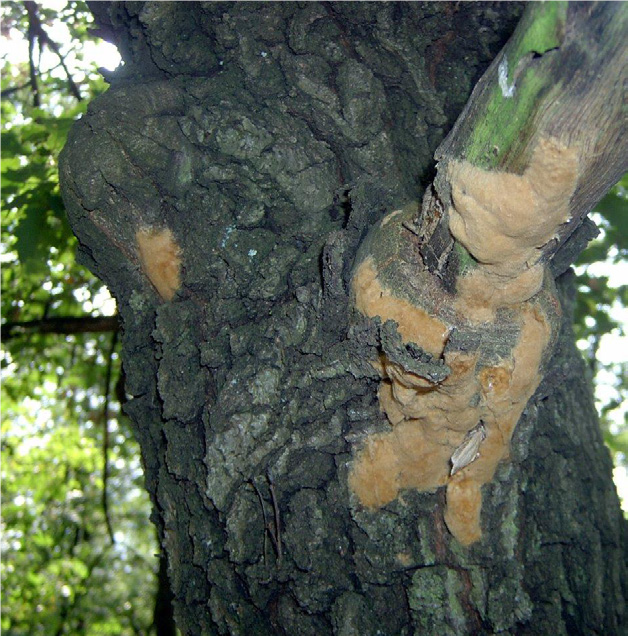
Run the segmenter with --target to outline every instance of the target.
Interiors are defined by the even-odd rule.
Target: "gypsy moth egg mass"
[[[136,233],[136,239],[141,269],[162,298],[167,301],[171,300],[180,286],[180,270],[181,266],[180,249],[171,230],[167,228],[160,228],[148,227],[139,229]]]
[[[566,147],[557,139],[541,139],[532,153],[530,162],[523,174],[484,170],[464,161],[450,163],[448,176],[452,191],[449,221],[449,232],[478,263],[456,279],[455,293],[441,291],[420,263],[415,262],[402,230],[415,211],[413,207],[392,213],[372,229],[364,243],[351,280],[353,307],[366,317],[395,322],[401,343],[444,362],[451,371],[443,381],[432,381],[429,368],[423,372],[410,360],[406,365],[396,359],[397,349],[387,350],[383,339],[375,366],[381,374],[379,394],[381,408],[389,420],[390,429],[372,433],[356,453],[348,479],[350,488],[362,505],[374,509],[388,504],[407,488],[429,493],[446,485],[445,523],[452,534],[465,547],[481,539],[482,486],[493,480],[499,462],[508,457],[511,437],[523,410],[541,381],[544,363],[549,359],[560,325],[561,310],[552,275],[541,258],[542,249],[570,216],[570,200],[579,179],[579,149]],[[503,342],[503,349],[495,359],[491,344],[478,343],[475,347],[446,347],[453,328],[472,334],[479,329],[489,331],[487,342]]]

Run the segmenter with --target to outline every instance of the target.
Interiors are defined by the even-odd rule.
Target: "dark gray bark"
[[[347,472],[365,434],[388,427],[376,401],[378,378],[369,363],[377,354],[378,329],[349,312],[348,280],[355,251],[371,225],[386,212],[418,198],[433,175],[433,153],[456,119],[477,80],[514,28],[522,7],[504,3],[165,3],[92,3],[102,31],[119,41],[126,63],[71,133],[61,164],[62,187],[71,222],[81,244],[80,258],[109,285],[118,300],[123,329],[123,358],[130,401],[126,406],[139,440],[156,523],[168,561],[178,625],[184,634],[305,634],[620,633],[626,587],[626,535],[583,364],[573,343],[569,309],[574,285],[568,272],[558,282],[566,312],[559,345],[548,374],[517,426],[510,459],[484,491],[482,541],[464,549],[449,534],[443,521],[443,495],[412,492],[375,512],[362,509],[347,488]],[[170,228],[180,249],[182,285],[171,301],[163,301],[141,269],[135,233],[145,227]]]

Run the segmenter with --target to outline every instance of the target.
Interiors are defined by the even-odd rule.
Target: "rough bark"
[[[418,198],[433,176],[432,155],[464,105],[473,86],[512,31],[522,8],[511,3],[165,3],[91,3],[102,31],[119,41],[126,63],[72,131],[61,164],[62,188],[83,261],[105,281],[117,298],[123,329],[123,358],[130,400],[126,407],[139,440],[156,523],[168,561],[178,626],[186,634],[619,633],[626,587],[625,530],[610,475],[610,459],[602,443],[587,378],[570,330],[571,274],[557,282],[566,311],[553,363],[516,429],[510,457],[483,491],[483,540],[465,549],[448,533],[443,516],[444,493],[408,492],[376,512],[362,507],[348,488],[348,473],[366,435],[388,428],[377,401],[378,376],[371,364],[382,341],[378,326],[350,312],[349,284],[354,255],[371,226],[394,208]],[[137,234],[156,238],[160,249],[153,274]],[[162,271],[168,285],[153,284]]]

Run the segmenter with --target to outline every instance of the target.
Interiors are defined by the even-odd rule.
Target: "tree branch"
[[[82,101],[82,97],[79,89],[65,63],[65,58],[62,54],[57,44],[51,39],[43,28],[42,24],[37,12],[37,6],[35,2],[31,0],[26,0],[24,4],[29,17],[29,60],[31,67],[31,86],[33,77],[34,67],[31,54],[35,39],[39,39],[40,48],[46,45],[56,54],[66,75],[71,93],[78,101]],[[36,92],[36,99],[39,100],[39,94]],[[35,106],[40,105],[36,102]]]
[[[36,109],[40,106],[40,98],[37,74],[37,69],[34,60],[34,48],[37,37],[35,22],[39,20],[36,11],[36,6],[34,2],[25,2],[26,9],[29,16],[28,33],[28,45],[29,67],[29,81],[33,94],[33,104]]]
[[[29,82],[16,86],[5,89],[2,92],[1,99],[5,99],[11,95],[32,85],[30,79]]]
[[[441,212],[449,207],[451,196],[450,164],[455,161],[464,161],[484,171],[522,175],[529,166],[541,139],[554,139],[577,154],[577,181],[569,202],[569,219],[558,227],[554,238],[539,250],[547,262],[581,225],[585,216],[626,170],[628,153],[623,115],[626,74],[624,60],[627,52],[624,35],[628,20],[628,10],[620,3],[530,3],[513,36],[478,83],[462,114],[435,154],[438,165],[438,175],[433,185],[439,196],[424,200],[423,216],[417,233],[424,238],[421,252],[432,271],[439,274],[443,259],[452,248],[453,238],[448,232],[448,215]],[[455,277],[461,268],[454,258],[449,261]],[[444,242],[441,233],[448,235]]]
[[[40,320],[7,322],[0,327],[0,337],[4,341],[17,337],[41,334],[65,334],[110,332],[119,330],[118,315],[113,316],[91,316],[69,317],[69,316],[46,318]]]

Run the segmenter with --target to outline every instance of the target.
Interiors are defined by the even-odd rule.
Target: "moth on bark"
[[[479,449],[482,443],[486,438],[486,432],[484,424],[481,419],[477,426],[468,432],[463,441],[456,449],[452,455],[450,460],[452,465],[450,475],[452,476],[478,458],[480,454]]]

